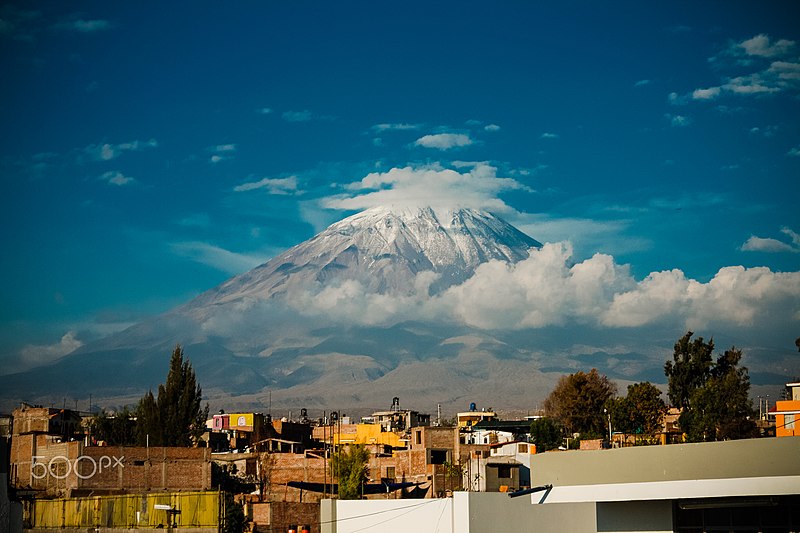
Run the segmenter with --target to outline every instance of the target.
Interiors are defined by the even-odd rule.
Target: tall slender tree
[[[191,446],[204,431],[204,424],[208,414],[208,405],[201,410],[202,392],[190,362],[185,360],[181,346],[177,345],[173,351],[166,383],[159,385],[157,398],[150,390],[140,401],[137,410],[138,425],[137,432],[137,440],[140,445],[148,444],[158,446]]]

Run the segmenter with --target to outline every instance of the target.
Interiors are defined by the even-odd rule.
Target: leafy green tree
[[[181,346],[177,345],[172,354],[166,384],[159,385],[157,398],[149,391],[140,401],[137,408],[138,425],[137,430],[137,440],[140,446],[148,442],[154,446],[191,446],[203,432],[208,413],[208,405],[201,410],[202,391],[196,380],[195,374],[188,360],[184,361],[184,355]]]
[[[627,396],[620,398],[616,398],[609,401],[608,407],[612,417],[613,425],[617,430],[627,434],[634,434],[642,437],[654,435],[660,431],[662,418],[667,413],[667,406],[661,398],[662,392],[649,382],[642,382],[627,386]]]
[[[594,368],[589,373],[579,372],[562,377],[554,389],[544,402],[544,408],[547,415],[553,418],[570,433],[581,433],[584,438],[590,436],[601,436],[605,434],[606,418],[603,410],[606,403],[616,392],[616,385]]]
[[[368,479],[367,469],[367,465],[369,458],[369,451],[362,445],[353,445],[332,455],[330,462],[331,470],[337,478],[338,484],[338,498],[349,500],[361,498],[362,486]]]
[[[532,421],[530,428],[530,441],[535,444],[537,453],[546,452],[544,451],[556,449],[562,444],[563,440],[562,430],[555,421],[550,418],[544,417]]]
[[[136,423],[134,414],[126,407],[114,413],[102,411],[96,414],[89,423],[91,435],[98,440],[103,441],[112,446],[121,446],[134,445],[136,442]]]
[[[755,424],[753,420],[754,411],[749,397],[750,381],[747,367],[739,367],[743,352],[733,347],[712,360],[713,342],[703,343],[702,338],[689,342],[692,332],[688,332],[676,345],[673,365],[669,360],[665,366],[665,372],[669,380],[670,401],[683,408],[678,423],[691,442],[749,438],[757,435]]]
[[[462,488],[465,469],[462,465],[449,462],[446,462],[442,464],[445,477],[445,490],[461,490]]]
[[[693,332],[689,331],[674,346],[673,361],[667,361],[664,368],[668,381],[668,396],[672,405],[683,409],[690,407],[691,394],[698,388],[704,385],[709,378],[713,361],[714,344],[713,339],[706,343],[701,336],[691,341]]]

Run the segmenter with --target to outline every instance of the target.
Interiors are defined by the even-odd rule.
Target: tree
[[[181,346],[177,345],[172,354],[166,384],[159,385],[157,398],[149,391],[140,401],[137,408],[138,427],[137,432],[137,440],[140,445],[150,444],[156,446],[191,446],[203,432],[208,412],[208,405],[201,410],[202,391],[196,380],[195,374],[188,360],[184,361],[184,355]]]
[[[664,368],[665,374],[668,379],[668,397],[673,406],[687,409],[690,405],[690,399],[693,392],[707,381],[710,376],[710,371],[713,364],[713,356],[714,344],[713,339],[706,344],[700,336],[692,342],[691,338],[694,332],[689,331],[674,345],[673,361],[667,361]]]
[[[555,421],[549,418],[545,417],[532,421],[530,428],[531,441],[536,447],[537,453],[543,452],[549,450],[557,449],[562,444],[563,440],[562,430]]]
[[[104,441],[107,445],[118,446],[134,445],[136,441],[136,423],[134,415],[127,406],[115,413],[102,411],[96,414],[89,422],[91,434],[94,438],[100,441]]]
[[[661,398],[662,392],[649,382],[642,382],[627,386],[627,396],[610,400],[608,406],[611,415],[614,427],[623,433],[644,436],[651,436],[660,431],[662,418],[667,413],[667,406]]]
[[[462,488],[465,469],[462,465],[449,462],[442,463],[445,479],[445,490],[448,491],[461,490]]]
[[[754,413],[749,394],[750,382],[747,368],[739,366],[743,353],[734,347],[719,355],[715,362],[712,356],[713,342],[703,343],[702,338],[689,342],[693,332],[689,332],[675,345],[674,364],[669,361],[665,364],[665,372],[669,380],[670,400],[682,408],[678,423],[691,442],[748,438],[756,435],[756,427],[752,418]]]
[[[349,500],[361,498],[362,486],[368,479],[367,470],[367,463],[369,459],[369,451],[362,445],[351,445],[347,449],[341,450],[332,455],[330,462],[331,470],[337,478],[338,486],[338,495],[339,499],[345,499]]]
[[[246,519],[244,514],[243,505],[235,500],[234,495],[229,492],[223,492],[224,506],[223,524],[220,529],[222,533],[244,533]]]
[[[600,436],[605,434],[606,420],[603,410],[606,403],[616,393],[616,385],[605,376],[600,374],[596,369],[592,369],[589,373],[579,372],[561,378],[555,388],[544,402],[544,407],[547,414],[552,417],[570,433],[580,433],[586,436]]]

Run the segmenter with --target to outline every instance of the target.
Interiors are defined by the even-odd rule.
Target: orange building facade
[[[800,436],[800,382],[795,383],[789,383],[785,386],[790,393],[791,400],[777,401],[775,407],[776,437]]]

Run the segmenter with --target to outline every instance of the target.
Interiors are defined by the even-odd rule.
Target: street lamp
[[[611,415],[607,408],[603,408],[605,409],[603,410],[607,417],[608,423],[608,428],[609,446],[611,445],[612,441],[612,432],[611,419]]]

